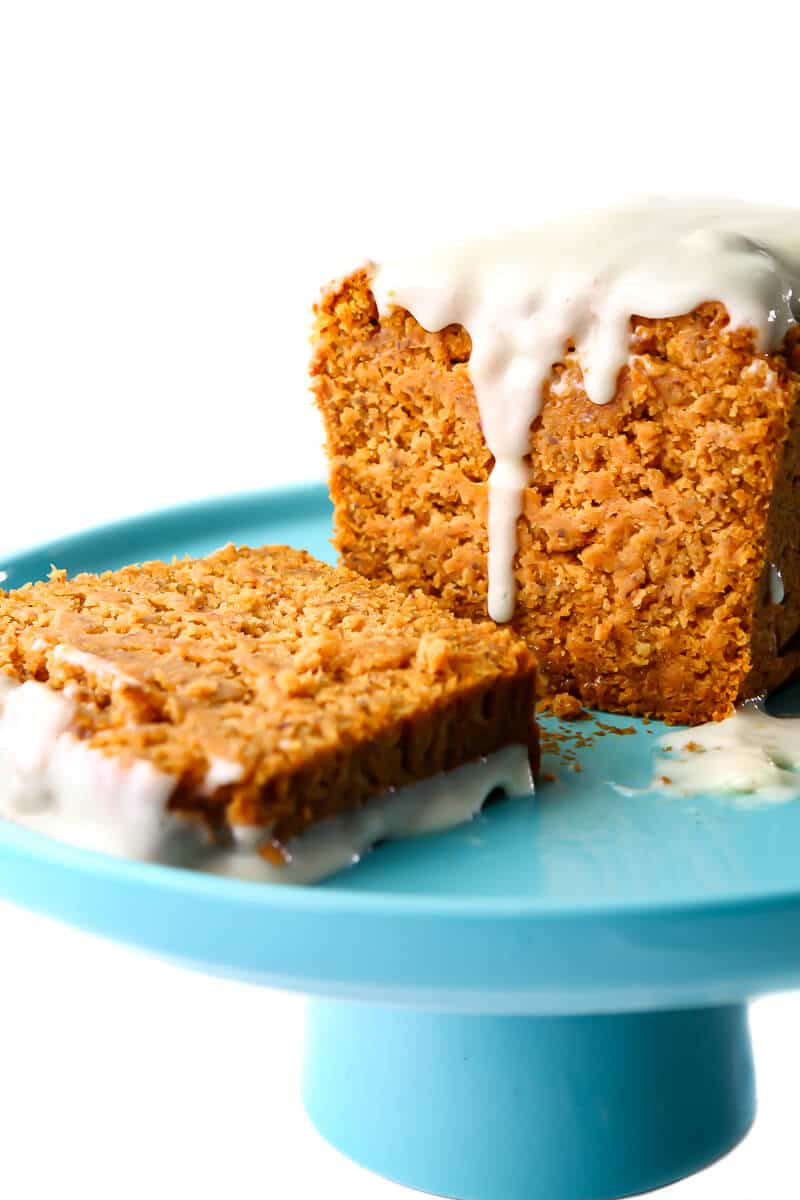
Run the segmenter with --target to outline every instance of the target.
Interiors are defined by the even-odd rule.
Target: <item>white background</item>
[[[0,4],[0,553],[77,527],[183,499],[322,475],[321,436],[306,390],[308,308],[323,281],[366,257],[464,232],[529,224],[541,216],[645,191],[725,193],[797,205],[800,192],[797,109],[799,22],[791,4],[538,4],[294,3],[6,3]],[[182,973],[1,907],[0,1191],[11,1200],[161,1196],[305,1198],[320,1194],[387,1200],[409,1194],[360,1171],[328,1149],[305,1123],[297,1097],[301,1015],[299,1001]],[[701,1176],[662,1193],[671,1200],[787,1200],[798,1195],[795,1081],[800,1053],[800,1006],[792,997],[765,1001],[754,1013],[763,1106],[756,1131],[734,1155]]]

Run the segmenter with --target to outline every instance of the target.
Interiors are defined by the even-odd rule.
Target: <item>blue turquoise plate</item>
[[[491,808],[473,824],[455,832],[382,847],[357,867],[316,888],[284,888],[227,881],[175,869],[113,860],[63,846],[5,823],[0,826],[0,892],[12,900],[94,930],[209,969],[324,993],[440,998],[452,1007],[524,1011],[649,1006],[655,993],[685,1003],[736,998],[800,981],[800,802],[747,811],[715,796],[620,795],[610,784],[641,786],[648,780],[657,725],[604,715],[603,725],[635,726],[634,736],[595,736],[593,747],[576,750],[580,773],[558,758],[542,764],[558,781],[542,785],[538,799],[511,799]],[[110,569],[131,561],[207,552],[224,543],[290,543],[332,561],[330,503],[322,485],[204,502],[95,529],[18,555],[3,564],[10,588],[45,575],[53,562],[69,571]],[[590,722],[560,728],[570,736],[601,732]]]
[[[640,788],[649,780],[657,725],[606,715],[577,725],[548,724],[566,737],[535,799],[509,797],[460,830],[380,847],[356,867],[310,889],[235,882],[185,870],[103,858],[0,822],[0,894],[23,906],[198,969],[323,996],[313,1008],[306,1100],[313,1117],[333,1141],[389,1175],[451,1195],[508,1200],[528,1196],[531,1177],[545,1180],[547,1198],[612,1196],[665,1181],[706,1162],[742,1136],[753,1114],[753,1093],[743,1002],[759,993],[800,984],[800,802],[748,810],[713,795],[620,794],[611,784]],[[113,568],[132,561],[208,552],[224,543],[290,543],[331,561],[331,510],[325,487],[315,486],[208,501],[95,529],[18,555],[3,563],[10,588],[45,575],[53,562],[71,572]],[[431,1110],[416,1103],[420,1088],[442,1097],[433,1149]],[[578,1182],[574,1157],[559,1141],[566,1122],[583,1148]],[[393,1124],[378,1116],[388,1098],[396,1115]],[[664,1143],[664,1105],[669,1106],[672,1139]],[[485,1167],[501,1146],[506,1167]],[[791,709],[795,698],[789,690],[778,703]],[[532,1131],[524,1103],[539,1115]]]

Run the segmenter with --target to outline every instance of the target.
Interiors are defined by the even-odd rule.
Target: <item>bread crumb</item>
[[[432,674],[438,674],[447,670],[450,662],[450,645],[444,638],[431,634],[422,634],[418,644],[416,654],[416,665],[422,670]]]
[[[571,720],[578,719],[585,714],[580,700],[567,692],[560,692],[546,701],[547,705],[556,717],[563,720]]]

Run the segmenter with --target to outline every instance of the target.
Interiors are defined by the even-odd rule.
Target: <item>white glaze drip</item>
[[[771,603],[775,605],[779,605],[783,603],[785,599],[785,587],[782,573],[775,563],[771,563],[769,573],[769,592]]]
[[[56,662],[61,662],[74,666],[83,671],[89,676],[109,681],[113,687],[126,687],[141,688],[141,684],[133,677],[124,672],[114,663],[95,655],[64,644],[59,644],[54,647],[53,656]],[[36,644],[43,648],[45,644],[39,639]]]
[[[240,763],[215,756],[210,756],[209,765],[203,783],[203,791],[210,796],[218,789],[240,781],[244,773],[244,768]]]
[[[774,718],[754,705],[747,704],[726,720],[666,734],[659,739],[659,748],[670,753],[660,754],[656,759],[652,786],[659,790],[686,795],[698,793],[722,793],[732,796],[740,806],[753,807],[800,798],[800,718]]]
[[[575,342],[587,396],[598,405],[613,399],[619,371],[628,359],[631,315],[654,318],[688,313],[705,301],[718,300],[726,305],[732,326],[754,328],[759,350],[767,353],[780,345],[790,325],[797,321],[800,289],[800,213],[733,202],[653,199],[644,204],[547,226],[537,232],[441,251],[426,258],[378,265],[372,286],[381,314],[397,304],[411,312],[424,328],[433,331],[462,323],[471,335],[470,375],[476,391],[484,437],[496,461],[489,483],[489,616],[507,622],[514,613],[514,559],[517,523],[528,478],[526,463],[531,426],[540,412],[543,387],[570,339]]]
[[[259,839],[256,830],[237,830],[237,849],[207,855],[202,867],[214,873],[236,878],[287,884],[306,884],[316,882],[356,863],[378,842],[443,831],[467,823],[475,817],[490,794],[499,789],[514,795],[533,794],[534,788],[526,746],[515,745],[505,748],[488,757],[425,781],[392,791],[372,801],[360,811],[345,813],[313,826],[299,838],[287,843],[288,861],[281,865],[273,865],[256,852],[259,843],[269,839],[269,830]]]
[[[0,674],[0,816],[61,841],[104,853],[202,870],[235,878],[280,883],[312,883],[358,861],[376,842],[451,828],[473,818],[491,792],[499,788],[518,795],[533,792],[527,747],[513,745],[489,757],[415,785],[390,792],[371,801],[364,809],[319,823],[288,845],[289,861],[284,865],[271,864],[258,851],[271,837],[271,828],[235,827],[228,846],[212,844],[203,826],[168,812],[168,802],[176,781],[142,760],[125,765],[81,743],[70,732],[76,708],[68,696],[33,680],[19,685]],[[241,764],[213,757],[205,781],[221,786],[241,778]]]
[[[6,680],[0,691],[0,815],[60,840],[111,854],[146,859],[158,859],[163,844],[176,832],[177,821],[166,813],[167,800],[175,785],[174,779],[157,771],[148,761],[136,761],[127,766],[87,746],[71,734],[75,706],[65,694],[31,680],[17,687]]]

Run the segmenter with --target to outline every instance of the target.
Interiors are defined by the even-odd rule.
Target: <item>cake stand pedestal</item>
[[[376,1172],[425,1191],[464,1200],[603,1200],[651,1190],[699,1169],[726,1152],[744,1136],[754,1117],[754,1086],[746,1010],[740,1006],[642,1014],[568,1017],[503,1017],[459,1016],[316,1000],[309,1005],[304,1090],[306,1108],[314,1124],[333,1145]]]

